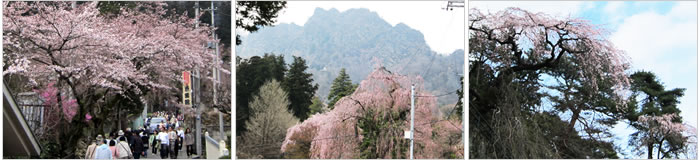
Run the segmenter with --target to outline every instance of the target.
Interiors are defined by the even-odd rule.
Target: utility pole
[[[213,43],[215,48],[215,57],[213,63],[214,63],[212,77],[213,75],[213,103],[215,107],[217,104],[217,89],[219,81],[219,73],[217,68],[219,60],[219,52],[218,43]],[[226,137],[224,132],[223,121],[223,115],[221,111],[220,110],[218,114],[219,116],[219,121],[220,125],[219,127],[221,139],[223,141],[225,141]],[[212,27],[215,27],[215,12],[216,8],[214,8],[214,1],[212,1],[211,4],[211,11]],[[212,37],[215,41],[216,40],[216,36],[215,31],[212,31]]]
[[[195,72],[196,78],[196,85],[192,88],[196,88],[195,90],[196,94],[194,103],[197,107],[195,109],[196,118],[195,122],[196,130],[195,136],[196,138],[195,143],[196,141],[196,147],[197,155],[201,157],[202,155],[201,138],[202,140],[201,133],[201,109],[203,106],[199,103],[201,103],[200,98],[200,89],[200,74],[198,69],[197,68]],[[199,24],[199,4],[197,0],[195,3],[195,17],[196,19],[195,28],[198,28]]]
[[[415,88],[414,84],[412,84],[411,89],[411,110],[410,114],[411,118],[410,135],[410,159],[413,160],[414,158],[413,152],[414,138],[414,116],[415,104],[414,106],[415,100]]]

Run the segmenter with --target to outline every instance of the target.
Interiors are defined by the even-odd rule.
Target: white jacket
[[[133,158],[133,155],[131,151],[128,143],[124,141],[120,141],[116,146],[117,150],[117,157],[115,158],[124,159],[129,159]]]

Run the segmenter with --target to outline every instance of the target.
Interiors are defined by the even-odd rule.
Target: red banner
[[[186,85],[190,85],[190,73],[186,71],[183,71],[183,77],[185,86]]]

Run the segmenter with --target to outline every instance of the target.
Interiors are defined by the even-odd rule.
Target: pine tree
[[[662,83],[658,81],[654,73],[643,71],[633,73],[630,77],[632,81],[631,85],[633,93],[630,99],[634,101],[633,105],[638,103],[634,100],[642,93],[647,96],[641,100],[641,112],[636,112],[636,109],[630,110],[632,111],[628,117],[632,123],[631,123],[638,131],[631,135],[630,143],[634,146],[636,146],[635,150],[641,151],[641,148],[646,148],[647,158],[652,159],[656,147],[657,153],[657,158],[662,157],[670,157],[679,153],[683,148],[685,141],[682,136],[673,136],[670,134],[679,132],[677,128],[675,132],[662,132],[665,134],[656,134],[655,130],[664,127],[663,125],[653,125],[659,121],[659,117],[672,117],[666,118],[667,124],[675,123],[680,124],[683,120],[678,116],[674,116],[681,112],[677,107],[679,100],[684,94],[685,88],[678,88],[666,90]]]
[[[460,77],[460,87],[456,92],[458,96],[458,101],[455,109],[460,120],[462,120],[463,108],[463,103],[464,99],[463,98],[464,92],[463,88],[464,80],[464,76]],[[448,117],[452,115],[447,115]]]
[[[318,89],[318,85],[312,85],[313,79],[311,73],[307,73],[306,70],[308,67],[305,60],[303,58],[294,56],[294,62],[290,65],[288,73],[286,75],[282,84],[285,89],[289,94],[289,101],[292,103],[289,107],[292,111],[296,117],[303,121],[308,117],[309,107],[312,103],[312,99],[315,94],[316,90]]]
[[[342,68],[338,76],[334,80],[331,87],[331,90],[328,97],[329,104],[328,105],[329,108],[332,109],[334,108],[334,104],[343,97],[344,97],[353,93],[357,87],[357,85],[352,84],[349,75],[345,73],[345,68]]]
[[[309,107],[310,110],[308,115],[309,117],[317,113],[322,113],[324,112],[324,108],[323,104],[318,96],[314,96],[312,100],[312,104]]]
[[[284,140],[287,129],[297,123],[299,120],[293,116],[291,112],[286,108],[291,104],[287,98],[287,94],[281,87],[279,82],[275,80],[271,80],[266,83],[259,89],[258,93],[249,104],[252,114],[249,121],[247,121],[248,131],[238,140],[241,141],[240,150],[243,157],[250,158],[245,156],[257,157],[261,156],[264,158],[278,158],[281,153],[279,148]]]

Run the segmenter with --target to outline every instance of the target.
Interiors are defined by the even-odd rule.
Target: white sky
[[[433,51],[443,54],[448,54],[453,52],[458,49],[464,49],[465,27],[464,29],[465,15],[465,8],[456,8],[451,11],[443,10],[447,5],[447,1],[411,1],[407,2],[391,1],[380,1],[376,2],[362,1],[338,1],[334,2],[318,1],[288,1],[287,6],[278,17],[278,23],[292,23],[303,26],[304,24],[313,13],[315,8],[319,7],[326,10],[334,8],[342,12],[352,8],[366,8],[376,13],[394,27],[397,23],[403,23],[410,27],[419,31],[423,34],[426,41]]]

